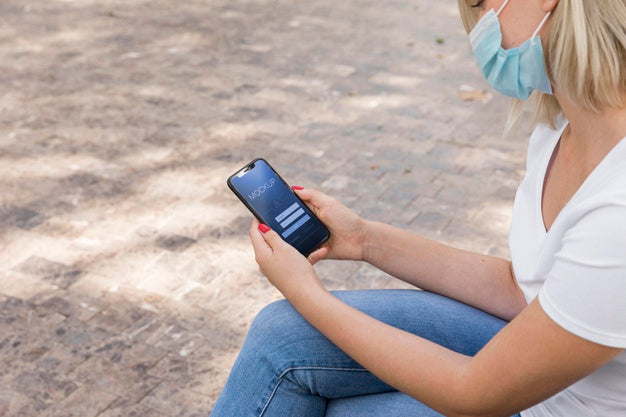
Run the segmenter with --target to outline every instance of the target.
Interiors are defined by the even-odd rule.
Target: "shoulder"
[[[546,313],[556,322],[566,329],[583,338],[609,346],[626,348],[626,304],[623,299],[626,289],[626,138],[610,152],[591,174],[561,212],[552,226],[543,247],[549,254],[549,259],[545,264],[545,282],[539,294],[539,301]]]

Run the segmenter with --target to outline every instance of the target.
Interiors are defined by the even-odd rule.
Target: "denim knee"
[[[296,332],[301,324],[302,319],[298,312],[295,310],[287,300],[280,300],[271,303],[264,307],[257,315],[253,321],[249,330],[246,342],[263,346],[275,345]]]

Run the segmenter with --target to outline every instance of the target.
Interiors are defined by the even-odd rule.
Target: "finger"
[[[257,219],[253,219],[251,226],[249,230],[249,234],[255,254],[255,257],[258,259],[264,256],[270,255],[274,252],[271,247],[265,240],[258,228],[259,223]]]
[[[308,257],[309,260],[312,265],[316,264],[319,261],[323,259],[327,256],[329,250],[327,246],[324,246],[311,253]]]
[[[309,188],[301,189],[302,190],[294,189],[294,191],[298,197],[316,209],[323,206],[328,205],[332,201],[332,197],[317,190]]]
[[[255,218],[252,219],[251,225],[249,229],[248,233],[251,239],[252,239],[253,235],[258,233],[258,229],[259,221]]]
[[[266,231],[263,230],[261,224],[259,227],[259,233],[262,237],[266,243],[274,251],[275,251],[281,248],[288,244],[281,238],[279,234],[265,225]]]

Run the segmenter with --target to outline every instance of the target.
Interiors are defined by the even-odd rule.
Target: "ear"
[[[540,0],[542,8],[545,13],[554,11],[554,10],[558,4],[559,0]]]

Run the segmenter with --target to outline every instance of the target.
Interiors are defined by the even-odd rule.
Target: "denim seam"
[[[274,396],[278,388],[282,382],[285,375],[290,372],[298,370],[319,370],[342,371],[370,372],[366,369],[350,368],[323,367],[322,367],[289,367],[282,372],[278,377],[278,381],[275,386],[266,402],[258,416],[258,417],[262,417]]]

